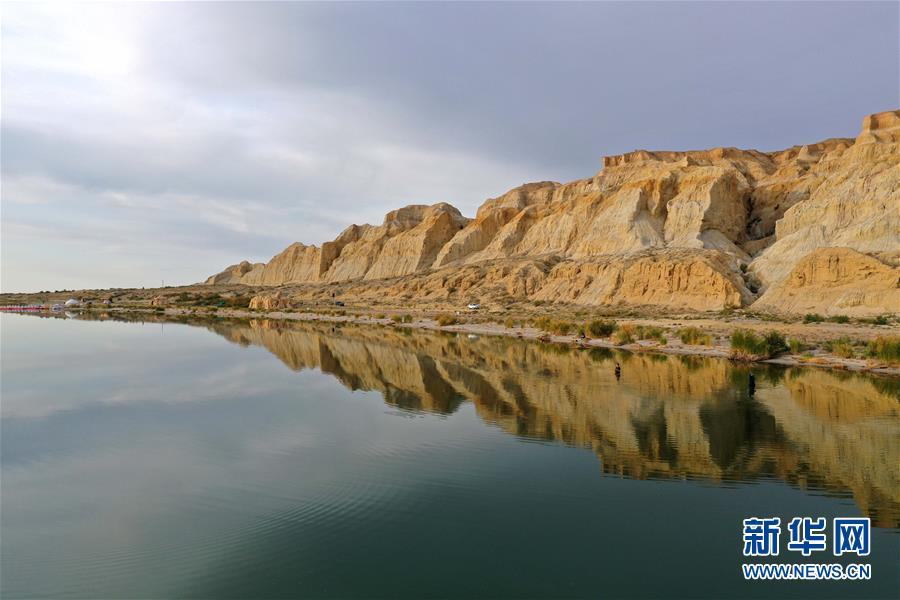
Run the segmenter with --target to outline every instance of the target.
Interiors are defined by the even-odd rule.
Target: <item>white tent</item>
[[[74,299],[70,299],[65,302],[65,306],[68,307],[77,306],[81,303],[78,300]]]

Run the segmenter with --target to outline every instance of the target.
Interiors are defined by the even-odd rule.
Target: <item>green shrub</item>
[[[849,322],[849,317],[845,315],[834,315],[836,316],[829,317],[827,320],[831,322],[845,324]]]
[[[533,323],[536,328],[544,331],[548,331],[551,327],[553,320],[545,316],[541,316],[533,320]]]
[[[399,314],[395,314],[391,316],[391,320],[395,323],[400,323],[403,321],[403,317]]]
[[[225,298],[225,305],[230,308],[248,308],[251,300],[251,296],[233,296],[235,297]]]
[[[867,356],[879,359],[891,363],[900,363],[900,336],[879,336],[874,340],[870,341],[867,346]]]
[[[621,345],[631,344],[635,341],[636,329],[634,325],[630,324],[626,324],[618,327],[614,335],[614,340],[616,344]]]
[[[843,341],[839,341],[832,344],[831,353],[839,357],[844,358],[854,358],[854,350],[852,344]]]
[[[460,321],[454,316],[449,314],[441,314],[436,317],[436,321],[439,326],[446,326],[456,324]]]
[[[890,322],[886,315],[880,315],[869,319],[860,319],[861,322],[870,324],[875,325],[886,325]]]
[[[377,313],[379,314],[375,314],[374,317],[376,319],[383,319],[387,316],[383,313]]]
[[[571,322],[560,320],[554,320],[545,316],[535,319],[534,323],[537,328],[552,334],[559,335],[566,335],[570,333],[575,329],[575,325]]]
[[[209,306],[214,305],[219,302],[223,298],[217,293],[212,294],[208,294],[203,296],[195,297],[191,297],[191,300],[194,306]]]
[[[768,313],[763,313],[756,315],[751,313],[747,313],[747,317],[753,317],[757,318],[762,321],[771,322],[789,322],[783,315]]]
[[[803,322],[806,323],[815,323],[822,322],[825,320],[823,316],[816,313],[808,313],[804,315]]]
[[[852,346],[852,342],[849,337],[843,336],[833,340],[829,340],[823,343],[823,347],[826,351],[830,353],[834,353],[835,347],[846,346]]]
[[[792,354],[800,354],[806,350],[806,344],[802,341],[798,339],[791,339],[788,344]]]
[[[668,343],[665,330],[661,327],[657,327],[650,325],[630,325],[627,327],[631,327],[631,335],[634,339],[641,340],[655,340],[661,344],[665,344]]]
[[[764,339],[770,356],[780,353],[788,349],[788,347],[784,335],[779,332],[774,330],[770,330],[765,335]]]
[[[683,344],[692,345],[699,345],[712,346],[712,336],[695,326],[689,326],[678,331],[678,336]]]
[[[784,336],[776,331],[770,331],[764,336],[760,336],[747,329],[736,329],[731,336],[730,344],[733,358],[744,360],[754,360],[772,357],[786,349]]]
[[[654,326],[637,326],[636,330],[638,339],[647,340],[654,340],[663,345],[667,344],[667,339],[664,331],[662,328]]]
[[[737,355],[751,357],[761,356],[766,353],[765,341],[751,331],[743,329],[737,329],[732,333],[730,342],[732,353]]]
[[[593,337],[608,337],[616,331],[617,325],[615,321],[611,320],[596,319],[591,321],[587,325],[587,333]]]
[[[560,321],[552,321],[550,325],[549,332],[558,335],[568,335],[574,328],[574,324],[570,322],[566,321],[558,320]]]

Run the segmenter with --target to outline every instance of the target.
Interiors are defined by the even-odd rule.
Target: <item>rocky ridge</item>
[[[341,293],[350,298],[402,298],[558,301],[582,305],[652,307],[704,310],[752,306],[771,311],[836,313],[860,316],[896,311],[900,304],[900,109],[867,116],[857,139],[839,138],[773,152],[727,148],[680,152],[639,151],[604,158],[602,170],[593,177],[562,184],[554,182],[529,183],[487,200],[470,220],[449,204],[415,205],[389,212],[381,226],[353,225],[322,247],[294,243],[267,263],[241,262],[209,278],[206,283],[293,287],[292,295],[320,294],[324,285],[342,283]]]

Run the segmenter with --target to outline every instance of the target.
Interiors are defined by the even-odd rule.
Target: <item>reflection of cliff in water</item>
[[[759,385],[754,398],[745,391],[747,371],[724,360],[612,352],[603,349],[581,350],[495,337],[469,337],[394,329],[260,320],[240,323],[219,323],[210,327],[234,343],[264,346],[292,369],[316,368],[334,376],[350,389],[380,390],[388,404],[407,409],[451,414],[466,400],[473,402],[480,417],[513,434],[593,448],[605,472],[636,478],[696,477],[726,481],[774,478],[805,488],[840,494],[850,490],[861,509],[882,526],[897,526],[900,521],[900,418],[897,398],[888,380],[809,369],[756,368]],[[624,367],[619,381],[612,370],[616,360]]]

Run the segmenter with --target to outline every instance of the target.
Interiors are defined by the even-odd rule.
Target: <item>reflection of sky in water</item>
[[[737,579],[739,521],[747,515],[857,515],[859,511],[850,499],[812,495],[777,481],[736,487],[678,480],[645,482],[601,475],[595,452],[510,435],[466,401],[450,414],[402,411],[386,404],[380,391],[351,391],[334,376],[312,369],[289,371],[265,347],[232,345],[200,328],[3,316],[2,325],[2,564],[4,596],[59,596],[63,590],[79,596],[403,596],[442,595],[545,596],[751,594],[782,588],[745,584]],[[887,530],[876,531],[874,582],[853,588],[868,596],[896,593],[896,580],[877,576],[894,572],[898,536]],[[816,597],[846,594],[846,586],[805,587]],[[710,578],[702,586],[690,578],[701,571]],[[724,420],[713,411],[705,419]]]

